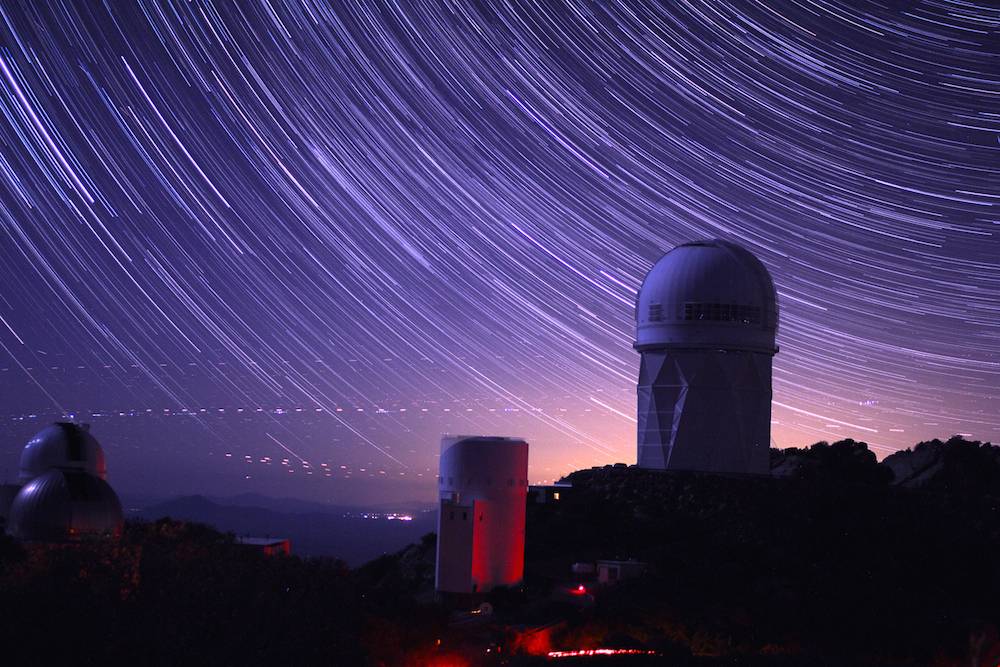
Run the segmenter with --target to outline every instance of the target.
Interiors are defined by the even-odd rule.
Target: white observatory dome
[[[719,349],[776,352],[775,339],[778,318],[776,293],[770,274],[760,260],[743,247],[727,241],[715,239],[687,243],[677,246],[661,258],[647,274],[639,291],[636,306],[636,340],[634,347],[639,351],[658,348]]]
[[[90,434],[86,425],[64,422],[58,422],[43,429],[31,439],[22,451],[19,469],[19,481],[25,483],[53,469],[85,472],[106,480],[106,466],[104,452],[97,440]]]
[[[87,472],[53,469],[32,480],[19,491],[11,506],[8,527],[10,534],[24,541],[47,542],[64,542],[118,535],[122,528],[123,514],[120,502],[115,492],[107,482]]]

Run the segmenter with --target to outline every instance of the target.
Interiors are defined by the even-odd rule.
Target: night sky
[[[635,461],[635,385],[639,356],[632,349],[634,292],[660,254],[687,240],[718,236],[744,244],[766,262],[778,287],[781,315],[775,370],[772,439],[782,448],[850,437],[867,441],[880,457],[924,439],[962,433],[983,441],[1000,438],[1000,12],[967,2],[671,2],[658,9],[632,2],[515,3],[417,2],[410,4],[186,1],[26,2],[0,7],[0,475],[11,478],[28,436],[62,415],[88,422],[107,450],[110,482],[126,493],[259,493],[337,500],[431,499],[439,436],[444,432],[519,435],[530,439],[533,482],[596,464]]]

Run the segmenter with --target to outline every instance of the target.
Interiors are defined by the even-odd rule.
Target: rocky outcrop
[[[1000,495],[1000,448],[988,442],[970,441],[956,435],[945,442],[937,440],[922,442],[912,448],[892,454],[884,459],[881,464],[893,472],[892,484],[907,488],[921,488],[955,493],[972,494]]]
[[[771,449],[771,477],[778,478],[855,483],[891,484],[898,487],[955,493],[1000,496],[1000,448],[988,442],[970,441],[956,435],[947,441],[935,440],[918,443],[912,448],[897,452],[878,462],[865,443],[846,440],[828,444],[822,441],[808,448]]]
[[[865,443],[847,439],[830,444],[821,442],[804,449],[792,448],[781,450],[771,449],[771,477],[777,477],[836,482],[851,484],[873,484],[880,485],[888,483],[891,476],[888,470],[879,465],[875,456]]]

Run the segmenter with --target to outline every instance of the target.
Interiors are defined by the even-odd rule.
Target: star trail
[[[0,386],[5,461],[45,422],[64,415],[92,422],[124,486],[170,487],[184,480],[223,479],[234,489],[259,482],[288,493],[325,478],[433,480],[440,433],[479,432],[525,436],[532,442],[532,479],[548,479],[579,467],[635,459],[635,381],[639,358],[632,348],[634,293],[659,255],[686,240],[716,236],[739,242],[761,257],[775,278],[781,306],[772,436],[779,447],[852,437],[869,442],[879,457],[923,439],[959,434],[996,441],[1000,424],[1000,8],[958,0],[903,3],[799,1],[765,2],[370,3],[161,1],[6,3],[0,9]]]

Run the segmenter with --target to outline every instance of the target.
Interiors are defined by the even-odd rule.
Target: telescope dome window
[[[649,305],[649,320],[653,322],[657,322],[662,321],[663,317],[663,311],[662,304],[656,303]]]
[[[759,325],[762,321],[762,315],[760,306],[753,306],[734,304],[688,302],[683,304],[683,321],[704,321],[733,322],[748,325]]]
[[[762,318],[761,308],[758,306],[740,306],[741,310],[741,315],[740,320],[746,324],[761,324]]]

